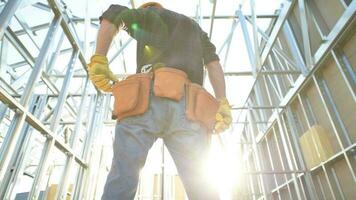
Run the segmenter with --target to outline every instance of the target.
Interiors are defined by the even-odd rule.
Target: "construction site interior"
[[[356,200],[356,4],[355,0],[159,0],[161,4],[166,8],[190,17],[196,21],[209,36],[214,44],[224,70],[228,98],[232,107],[233,124],[226,132],[212,136],[210,155],[206,165],[206,175],[213,186],[218,188],[221,200],[245,199],[312,200]],[[0,199],[7,200],[52,200],[59,199],[88,200],[101,199],[106,178],[111,166],[112,150],[116,121],[111,118],[113,103],[113,94],[101,92],[95,88],[88,78],[86,67],[90,57],[94,53],[97,33],[100,26],[99,17],[111,4],[120,4],[134,9],[143,4],[142,0],[0,0]],[[158,140],[149,152],[145,166],[141,171],[135,200],[188,200],[172,159],[162,141]],[[136,42],[124,31],[120,31],[113,41],[108,57],[111,68],[117,77],[122,78],[136,71]],[[204,87],[213,92],[207,76],[204,80]]]

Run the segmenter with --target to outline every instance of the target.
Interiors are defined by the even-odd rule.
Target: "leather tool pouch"
[[[149,97],[151,74],[136,74],[131,76],[130,76],[124,80],[118,82],[113,86],[114,106],[113,112],[113,116],[116,116],[119,121],[124,118],[145,113],[147,111],[149,103]]]
[[[187,97],[186,108],[186,114],[188,119],[193,121],[197,121],[204,125],[207,129],[209,132],[213,130],[216,121],[215,118],[219,105],[218,101],[208,92],[198,84],[191,83],[187,85],[187,92],[186,99]]]
[[[180,70],[172,68],[166,67],[165,67],[157,69],[154,73],[154,92],[155,96],[169,98],[178,101],[181,99],[184,93],[184,85],[186,84],[187,80],[187,74],[184,72]]]

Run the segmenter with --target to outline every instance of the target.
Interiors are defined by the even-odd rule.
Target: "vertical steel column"
[[[82,121],[84,109],[87,99],[88,83],[89,83],[87,78],[85,82],[82,93],[82,97],[76,121],[74,130],[70,140],[70,145],[74,150],[79,138],[79,133],[82,127]],[[58,189],[56,195],[55,194],[56,199],[65,199],[69,182],[69,176],[73,168],[74,164],[74,159],[73,155],[69,155],[68,160],[66,163],[64,173],[63,171],[63,175],[61,178],[60,184]]]
[[[240,7],[236,12],[236,14],[239,18],[243,34],[245,43],[248,53],[250,63],[252,68],[252,72],[255,79],[257,77],[257,73],[258,69],[257,63],[254,54],[255,56],[255,52],[251,43],[250,37],[248,31],[246,21],[241,9],[243,9]]]
[[[316,120],[311,113],[312,113],[312,109],[311,111],[307,106],[306,108],[306,100],[305,96],[299,93],[298,95],[297,93],[297,95],[300,105],[301,106],[304,117],[303,119],[305,119],[308,127],[309,128],[316,123]]]
[[[213,8],[211,17],[211,21],[209,35],[210,40],[212,37],[213,26],[215,17],[215,12],[216,8],[217,0],[213,0]]]
[[[331,172],[335,181],[336,187],[338,189],[341,199],[344,200],[346,199],[343,191],[340,184],[339,178],[338,178],[334,168],[332,166],[331,168]]]
[[[275,61],[276,59],[276,64],[278,64],[278,66],[279,70],[284,71],[288,71],[289,69],[288,70],[288,65],[287,61],[283,58],[282,57],[283,61],[282,61],[278,55],[278,54],[274,53],[277,52],[272,49],[272,52],[270,53],[271,57],[273,54]],[[286,74],[287,76],[287,80],[288,80],[290,85],[293,85],[293,81],[290,76],[290,74]],[[286,84],[282,84],[283,83],[283,79],[282,78],[281,85],[282,87],[283,85],[284,90],[286,90],[287,92],[288,88],[287,90],[288,86],[286,89]],[[281,77],[276,75],[280,80],[281,78]]]
[[[225,42],[225,44],[227,43],[226,51],[223,64],[223,69],[227,68],[226,67],[226,65],[227,59],[230,51],[231,41],[232,43],[233,34],[237,26],[237,24],[238,22],[234,19],[232,24],[230,32]]]
[[[287,144],[287,134],[283,126],[280,115],[278,110],[276,110],[277,120],[277,124],[280,131],[278,132],[280,132],[283,145],[286,152],[285,153],[287,157],[287,162],[290,170],[297,170],[293,164],[292,161],[292,157],[290,157],[294,154],[290,151],[289,146],[291,146]],[[297,180],[296,174],[294,173],[292,173],[293,182],[294,184],[298,199],[299,200],[301,200],[302,199],[300,194],[299,187]]]
[[[348,59],[344,53],[342,53],[340,49],[334,48],[335,49],[331,50],[332,55],[340,72],[343,77],[348,88],[354,101],[356,102],[356,75]]]
[[[261,56],[259,54],[257,55],[256,54],[257,49],[253,49],[250,38],[245,17],[244,15],[243,15],[241,5],[240,8],[236,11],[236,15],[238,15],[244,37],[245,44],[247,49],[252,70],[253,77],[256,79],[255,90],[256,98],[258,105],[262,106],[266,104],[264,104],[263,98],[261,98],[261,91],[260,86],[257,79],[257,73],[261,66],[258,65],[261,63],[256,60],[256,56],[257,56]],[[267,118],[264,112],[260,110],[259,112],[263,120]]]
[[[305,0],[298,0],[299,13],[300,17],[301,27],[302,33],[302,37],[304,49],[304,53],[305,57],[306,65],[309,69],[312,69],[314,65],[313,59],[310,46],[310,40],[308,26],[306,9]]]
[[[281,148],[279,144],[278,138],[275,128],[276,127],[272,127],[274,138],[277,148],[278,153],[278,157],[281,163],[281,166],[283,171],[286,171],[286,167],[283,161],[282,152]],[[286,182],[288,181],[287,174],[284,174],[284,181]],[[288,191],[290,191],[289,186],[290,185],[286,185],[288,186]]]
[[[254,134],[257,133],[258,133],[258,128],[257,130],[256,124],[253,118],[252,114],[252,110],[250,107],[247,114],[248,115],[249,121],[250,133],[252,142],[253,152],[255,156],[256,165],[257,167],[257,171],[262,171],[262,164],[261,166],[262,159],[260,159],[260,152],[256,142],[256,138]],[[262,174],[260,174],[259,176],[258,174],[261,184],[262,191],[264,198],[265,199],[269,199],[268,194],[266,190],[266,185],[265,187],[264,179]]]
[[[58,101],[54,109],[53,117],[50,124],[50,127],[53,132],[56,132],[59,121],[61,117],[67,98],[71,97],[68,94],[69,90],[69,86],[73,77],[74,73],[74,67],[76,60],[78,57],[78,51],[74,49],[71,57],[63,82],[62,88],[58,96]],[[72,103],[76,106],[75,102],[72,98]],[[76,115],[71,113],[71,114],[74,118]]]
[[[293,165],[296,170],[300,169],[299,168],[296,158],[296,156],[294,152],[295,150],[292,145],[288,130],[289,127],[288,127],[284,117],[281,113],[279,116],[280,116],[281,124],[283,125],[282,127],[284,130],[286,140],[288,143],[289,149],[290,147],[291,157],[291,162],[292,160],[294,165]]]
[[[345,146],[351,145],[352,143],[345,126],[343,122],[335,104],[333,100],[329,90],[324,79],[318,74],[313,75],[313,79],[319,94],[322,100],[325,109],[332,124],[341,148],[345,150]],[[343,135],[345,140],[342,140],[341,135]]]
[[[319,175],[315,175],[319,186],[320,192],[321,190],[322,199],[327,199],[326,195],[325,194],[324,188],[322,187],[322,183]]]
[[[0,74],[1,76],[5,75],[6,71],[5,67],[7,64],[7,59],[8,45],[8,41],[5,37],[1,42],[1,36],[0,39]],[[0,123],[1,123],[5,116],[8,109],[7,106],[0,101]],[[1,171],[1,167],[0,169]]]
[[[267,77],[269,80],[279,99],[279,101],[281,101],[283,97],[283,91],[281,86],[284,85],[278,76],[279,75],[273,75],[275,82],[273,81],[269,75],[267,75]],[[274,63],[272,54],[270,54],[267,59],[268,59],[269,63],[269,65],[272,71],[275,70],[276,70],[275,63]]]
[[[313,112],[307,99],[304,95],[300,94],[298,94],[298,99],[301,106],[304,117],[307,123],[308,129],[314,124],[318,123],[317,122]],[[326,179],[333,198],[336,198],[335,194],[333,190],[332,184],[330,179],[330,175],[324,164],[322,164],[322,169]],[[313,136],[312,138],[312,142],[317,152],[317,154],[320,154],[318,149],[316,145],[316,142]]]
[[[1,102],[0,103],[0,124],[6,115],[6,111],[7,113],[8,107],[6,105]]]
[[[44,41],[45,41],[37,58],[32,72],[24,92],[21,99],[21,104],[25,106],[28,102],[34,89],[35,85],[35,84],[38,80],[43,70],[43,66],[45,63],[47,59],[48,55],[50,51],[50,48],[54,39],[60,24],[62,20],[62,16],[55,16],[51,24],[46,37]]]
[[[50,58],[50,61],[49,61],[47,66],[45,70],[44,71],[48,74],[50,73],[57,59],[60,54],[60,49],[64,40],[64,36],[65,36],[64,32],[61,32],[61,34],[59,38],[59,40],[55,49]]]
[[[274,52],[277,56],[277,54],[285,60],[289,64],[295,68],[297,68],[296,65],[281,48],[276,45],[275,44],[272,48],[272,52]],[[268,41],[269,36],[262,30],[256,25],[257,26],[257,30],[260,35],[265,42],[269,42]],[[250,18],[246,18],[248,22],[252,25],[252,20]],[[279,46],[281,46],[280,44],[279,42]]]
[[[102,102],[98,108],[100,110],[97,112],[98,118],[95,122],[96,124],[95,128],[92,133],[93,133],[88,145],[91,148],[88,148],[88,160],[89,158],[88,164],[91,168],[87,171],[89,174],[89,178],[87,184],[87,186],[85,192],[84,199],[94,199],[95,186],[95,182],[99,168],[100,163],[98,163],[98,155],[100,158],[100,154],[97,154],[99,148],[100,150],[102,146],[102,144],[99,146],[96,142],[95,146],[93,142],[97,139],[98,132],[102,130],[103,124],[104,115],[105,111],[109,108],[109,106],[105,106],[109,100],[110,102],[110,96],[106,95],[101,95],[102,97]]]
[[[317,200],[319,199],[316,193],[316,191],[314,183],[313,184],[311,173],[308,171],[307,170],[305,162],[302,155],[301,148],[298,141],[299,141],[298,136],[297,138],[298,133],[297,132],[298,128],[297,128],[295,123],[294,118],[292,115],[292,111],[290,107],[287,107],[286,110],[286,114],[288,121],[288,123],[290,127],[292,139],[292,142],[295,148],[296,152],[296,156],[298,160],[302,170],[306,170],[305,175],[305,180],[308,192],[309,196],[310,194],[311,199],[315,199]]]
[[[290,1],[284,1],[282,5],[282,7],[279,13],[277,14],[279,15],[271,32],[269,38],[264,47],[261,57],[261,64],[265,64],[264,63],[274,44],[280,31],[280,30],[289,14],[292,10],[294,5],[297,0],[292,0]]]
[[[269,105],[273,105],[273,100],[272,99],[271,92],[267,83],[266,76],[263,76],[263,78],[265,85],[264,83],[266,94],[267,92],[268,102],[269,100]]]
[[[63,83],[61,91],[58,97],[58,101],[54,110],[54,115],[51,122],[50,127],[50,128],[55,134],[58,124],[59,126],[59,123],[66,99],[68,95],[69,87],[69,85],[73,76],[74,72],[74,67],[76,60],[78,57],[78,52],[77,50],[73,50],[73,52],[69,62]]]
[[[65,79],[64,79],[62,88],[59,95],[57,104],[56,105],[54,115],[51,122],[50,127],[51,131],[55,134],[59,123],[64,105],[67,97],[68,96],[69,86],[74,73],[74,68],[75,62],[78,57],[78,50],[74,50],[67,68]],[[38,167],[37,173],[34,180],[33,185],[29,194],[29,199],[37,199],[39,194],[39,186],[41,183],[45,172],[49,164],[49,157],[53,151],[55,141],[54,138],[47,138],[42,153],[40,165]]]
[[[201,9],[201,0],[198,0],[196,6],[195,19],[198,24],[201,25],[201,18],[202,14]]]
[[[85,149],[89,147],[84,146],[88,144],[88,138],[92,131],[92,124],[94,123],[96,114],[96,108],[97,96],[95,95],[89,97],[90,99],[88,109],[88,116],[89,116],[86,120],[86,124],[88,128],[86,131],[86,138],[85,138],[83,150],[81,152],[81,156],[85,155],[84,154]],[[85,182],[84,182],[86,177],[87,171],[90,168],[90,166],[88,166],[88,169],[84,170],[83,168],[79,169],[79,173],[77,174],[73,199],[80,199],[84,188]]]
[[[296,63],[296,66],[299,67],[299,68],[304,76],[307,76],[309,70],[308,69],[306,66],[296,40],[289,23],[287,19],[283,27],[283,32],[290,50],[291,50],[292,55]]]
[[[73,133],[71,136],[70,142],[70,146],[74,149],[76,149],[76,145],[79,139],[79,132],[80,132],[82,128],[83,118],[84,108],[86,104],[86,102],[89,97],[87,94],[88,90],[89,80],[87,79],[86,78],[82,93],[82,97],[78,111],[77,119]]]
[[[49,51],[50,45],[54,38],[54,36],[57,32],[62,18],[56,16],[53,20],[51,24],[38,57],[35,64],[33,71],[32,71],[24,92],[20,101],[22,105],[26,108],[31,97],[35,84],[38,80],[41,74],[43,66],[44,65]],[[13,153],[13,151],[18,140],[19,134],[25,121],[26,114],[22,113],[17,113],[13,121],[14,125],[12,129],[10,130],[12,134],[11,135],[1,148],[0,157],[0,180],[2,180],[5,172],[8,167],[9,162]]]
[[[199,7],[198,11],[199,9],[199,22],[198,22],[200,26],[202,24],[203,18],[202,5],[202,1],[201,0],[197,0],[199,1],[199,5],[198,5]]]
[[[0,14],[0,39],[2,38],[4,34],[7,27],[9,26],[11,18],[12,18],[15,13],[15,12],[20,5],[22,1],[23,0],[8,0]]]
[[[254,200],[258,199],[257,196],[254,186],[254,184],[253,180],[252,175],[244,175],[249,177],[249,183],[251,190],[252,194],[251,195],[253,199]],[[250,167],[250,163],[248,159],[248,157],[245,162],[247,163],[247,170],[245,171],[253,171],[249,169],[252,167]]]
[[[18,154],[13,156],[10,166],[12,166],[5,176],[0,186],[0,199],[15,199],[16,191],[15,193],[14,189],[17,183],[19,183],[20,179],[24,172],[25,168],[25,163],[27,162],[30,151],[29,149],[31,140],[33,136],[32,131],[33,128],[27,123],[22,130],[21,137],[23,140],[17,147],[18,149],[14,152],[18,152]],[[46,105],[47,101],[47,96],[43,95],[45,96],[40,96],[36,98],[38,100],[32,102],[30,107],[33,111],[35,117],[39,118],[43,111]]]
[[[218,55],[220,55],[222,51],[229,42],[231,38],[232,30],[232,29],[231,27],[230,32],[219,49],[217,52]],[[236,23],[235,28],[236,28],[238,20],[237,22],[236,20]]]
[[[8,45],[9,43],[7,39],[5,38],[1,39],[3,40],[0,39],[0,75],[3,76],[4,76],[6,72],[6,68],[5,67],[7,66],[8,50],[9,45]]]
[[[249,150],[253,147],[250,145],[246,148],[244,148],[245,151],[248,147],[248,149],[243,155],[243,162],[247,163],[244,165],[243,166],[241,170],[248,171],[252,171],[250,165],[249,156],[253,156],[251,155]],[[255,200],[259,197],[256,196],[256,194],[254,186],[254,181],[252,176],[251,175],[243,174],[241,175],[245,177],[248,176],[249,184],[248,183],[249,187],[246,189],[250,190],[247,192],[251,192],[252,199]],[[244,137],[246,134],[246,139],[241,138],[242,142],[240,143],[247,143],[252,144],[252,139],[250,138],[248,138],[248,130],[245,129],[249,129],[248,124],[246,123],[243,128],[241,136]],[[245,195],[248,196],[248,194]]]
[[[271,164],[271,170],[274,171],[276,170],[273,162],[272,157],[271,151],[269,146],[267,137],[265,137],[265,140],[267,148],[268,157],[269,161]],[[276,174],[273,174],[273,178],[275,185],[275,186],[279,186],[278,185]],[[281,199],[280,192],[278,191],[277,190],[279,199]],[[270,133],[268,134],[274,134],[274,132]]]
[[[253,36],[254,52],[256,64],[257,70],[259,70],[261,66],[261,62],[260,55],[261,52],[259,46],[258,39],[257,24],[257,18],[255,12],[255,0],[250,0],[251,14],[253,31]]]
[[[90,46],[89,37],[91,20],[90,18],[89,9],[90,7],[89,0],[86,0],[85,3],[85,9],[84,24],[84,28],[83,51],[84,57],[87,57],[88,54],[92,52],[89,51]],[[132,1],[131,3],[133,4],[133,0]],[[133,6],[134,8],[134,5]]]
[[[83,151],[83,158],[88,164],[88,168],[84,173],[82,178],[84,182],[80,189],[79,198],[84,199],[90,199],[90,193],[88,196],[88,190],[90,187],[90,177],[92,169],[91,165],[94,159],[90,159],[89,156],[92,151],[92,142],[94,137],[95,139],[96,132],[100,125],[98,124],[102,122],[101,110],[102,112],[102,107],[104,99],[102,94],[98,95],[95,103],[95,107],[93,109],[91,122],[90,120],[90,126],[87,132],[87,134],[85,140],[85,145]]]
[[[98,195],[97,192],[98,186],[99,174],[101,170],[105,167],[105,164],[103,163],[104,151],[104,147],[102,144],[100,151],[99,159],[96,160],[99,160],[97,170],[98,168],[98,174],[94,177],[94,181],[92,182],[93,184],[93,189],[90,191],[93,191],[93,194],[91,199],[97,199],[101,198],[96,196]],[[138,189],[137,191],[139,191]]]
[[[310,11],[311,15],[312,15],[313,21],[317,29],[317,30],[323,41],[327,40],[327,36],[326,36],[329,32],[330,30],[323,17],[320,13],[320,12],[314,1],[306,1],[307,5],[307,11]]]
[[[327,115],[330,121],[336,137],[341,148],[347,164],[350,170],[350,172],[353,178],[354,182],[356,182],[356,177],[354,169],[345,151],[345,145],[349,146],[353,143],[352,142],[342,121],[339,113],[334,102],[333,103],[332,97],[329,90],[328,89],[325,80],[320,77],[321,76],[316,74],[312,77],[322,101],[324,107],[327,113]],[[341,133],[344,136],[346,145],[344,143],[341,137]]]

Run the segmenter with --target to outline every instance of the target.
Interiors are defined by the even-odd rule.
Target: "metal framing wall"
[[[0,91],[1,107],[1,133],[2,139],[0,157],[0,199],[14,199],[21,187],[18,182],[26,176],[32,177],[31,187],[25,197],[29,199],[48,199],[49,195],[54,199],[66,199],[69,192],[72,199],[90,199],[93,195],[92,190],[93,175],[97,169],[92,160],[99,159],[95,153],[98,149],[93,144],[97,132],[102,127],[103,115],[110,108],[101,106],[109,102],[109,97],[100,93],[88,94],[89,83],[86,77],[79,82],[78,94],[70,94],[69,91],[77,68],[86,69],[86,62],[84,58],[84,49],[82,41],[78,39],[74,23],[64,4],[48,0],[48,4],[36,3],[31,6],[41,10],[45,10],[52,19],[51,23],[36,27],[30,27],[24,18],[17,14],[17,9],[22,5],[23,1],[9,1],[1,4],[2,11],[0,15],[1,59],[1,86]],[[50,72],[58,57],[61,53],[71,53],[64,71],[64,76],[51,76]],[[19,55],[19,62],[12,66],[7,65],[7,53],[11,50],[15,49]],[[24,35],[29,38],[38,49],[38,54],[28,49],[22,37]],[[9,25],[11,20],[16,20],[23,29],[15,33]],[[36,31],[47,31],[46,36],[42,43],[35,39]],[[55,189],[49,185],[53,174],[60,174],[59,182],[53,184]],[[65,37],[71,48],[59,51]],[[29,68],[24,74],[16,76],[16,68]],[[46,94],[36,94],[35,90],[39,87],[45,87]],[[68,124],[64,119],[75,119],[74,123]],[[32,151],[34,146],[41,147],[36,152]],[[37,153],[37,160],[32,158],[32,153]],[[60,163],[54,162],[54,157],[59,157]]]
[[[245,186],[236,188],[236,197],[247,199],[356,199],[356,194],[353,190],[356,185],[355,165],[356,115],[356,99],[355,20],[356,2],[344,0],[310,1],[298,0],[286,1],[275,15],[257,15],[254,8],[255,0],[250,0],[251,14],[246,16],[239,7],[234,16],[215,16],[216,5],[220,1],[213,1],[212,16],[201,16],[198,4],[196,20],[211,20],[209,36],[214,35],[213,27],[217,20],[231,18],[233,23],[222,49],[226,48],[225,60],[234,53],[229,51],[234,32],[237,26],[241,27],[251,66],[251,72],[227,72],[225,76],[252,76],[255,82],[243,107],[234,107],[239,116],[234,116],[235,125],[243,125],[240,139],[238,147],[242,150]],[[47,11],[52,19],[51,23],[30,26],[18,12],[22,0],[0,1],[0,75],[0,139],[1,143],[0,160],[0,199],[14,199],[18,193],[20,180],[29,175],[32,181],[26,199],[45,199],[54,192],[55,199],[65,199],[70,191],[70,199],[92,199],[96,196],[98,170],[102,167],[97,161],[101,159],[101,146],[97,144],[99,131],[106,123],[115,123],[109,120],[110,95],[87,91],[95,91],[86,77],[86,67],[85,54],[95,43],[86,39],[80,40],[77,33],[77,24],[84,24],[84,30],[89,30],[88,26],[98,27],[96,19],[74,17],[62,2],[48,0],[48,4],[36,3],[31,5],[37,9]],[[322,126],[333,155],[311,166],[301,137],[316,126]],[[57,57],[63,54],[68,54],[67,64],[62,73],[53,73],[52,67],[58,62]],[[258,27],[257,18],[273,18],[267,32]],[[19,58],[17,62],[7,65],[8,51],[14,51]],[[49,185],[52,174],[60,174],[60,178],[53,191]],[[127,47],[131,40],[127,40],[109,61],[111,62]],[[46,31],[45,38],[42,42],[35,39],[38,31]],[[10,25],[11,20],[15,20],[19,27],[15,32]],[[71,93],[71,87],[78,82],[80,86],[75,93]],[[63,161],[57,164],[52,158],[59,155]],[[38,94],[36,88],[45,88],[46,94]],[[311,145],[316,147],[318,142],[313,138]],[[34,146],[41,147],[38,151],[32,151]],[[69,48],[63,48],[63,43],[69,43]],[[39,159],[34,159],[31,154],[38,154]],[[31,45],[23,40],[25,36]],[[19,69],[26,69],[25,73]]]
[[[356,121],[355,113],[356,109],[355,89],[356,85],[355,72],[355,31],[356,23],[355,19],[356,1],[321,1],[313,0],[307,1],[299,0],[286,2],[280,12],[279,16],[269,34],[261,32],[253,21],[253,16],[249,18],[243,17],[241,11],[237,11],[244,34],[247,48],[250,49],[249,56],[255,79],[254,85],[244,106],[236,109],[243,110],[239,116],[236,123],[244,125],[240,145],[243,155],[245,187],[237,188],[236,196],[248,199],[355,199],[356,195],[352,188],[356,187],[355,165],[355,142],[356,137],[355,126],[351,124]],[[316,127],[324,127],[318,132],[303,141],[303,136],[309,135]],[[246,19],[252,23],[252,35],[246,27]],[[331,152],[328,157],[315,161],[320,156],[327,151]],[[266,74],[265,71],[285,71],[285,73]],[[256,34],[261,34],[262,40],[259,44],[256,39]],[[291,70],[296,71],[300,74],[287,73]],[[314,154],[318,157],[311,158]]]

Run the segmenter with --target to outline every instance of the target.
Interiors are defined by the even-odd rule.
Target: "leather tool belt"
[[[112,115],[118,119],[119,121],[124,118],[136,115],[140,115],[145,113],[148,108],[149,104],[149,96],[151,79],[152,75],[148,73],[149,74],[144,74],[140,73],[140,74],[131,75],[124,80],[118,82],[113,85],[113,90],[114,102],[113,111]]]
[[[113,87],[114,105],[113,116],[115,116],[119,121],[127,117],[144,114],[147,110],[149,106],[150,86],[152,78],[153,80],[153,92],[155,96],[167,98],[171,99],[175,101],[180,101],[185,93],[186,103],[186,113],[188,120],[197,121],[207,128],[208,131],[212,131],[215,124],[215,115],[218,109],[218,101],[201,86],[190,81],[186,73],[177,69],[167,67],[163,67],[149,73],[141,73],[129,76],[124,80],[115,83]]]

